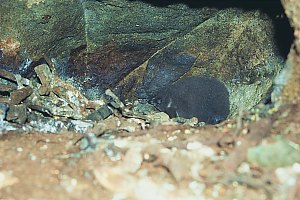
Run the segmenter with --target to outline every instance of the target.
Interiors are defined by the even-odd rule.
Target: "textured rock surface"
[[[239,108],[249,109],[260,102],[268,93],[274,77],[283,66],[283,60],[278,54],[273,36],[272,21],[258,11],[244,12],[234,9],[229,9],[220,12],[215,16],[196,27],[186,35],[174,41],[160,51],[155,54],[138,68],[126,77],[125,82],[120,84],[121,89],[124,94],[128,94],[135,95],[139,98],[151,99],[162,88],[172,83],[181,78],[198,75],[208,75],[216,78],[225,83],[229,91],[230,99],[231,115],[237,114]],[[127,87],[131,83],[139,83],[138,85],[134,84],[135,87]]]
[[[287,62],[287,66],[283,73],[279,78],[278,82],[282,83],[282,90],[278,99],[277,99],[279,104],[283,104],[300,103],[300,86],[299,88],[300,82],[300,53],[299,55],[300,49],[300,2],[296,0],[282,0],[282,3],[285,9],[286,14],[289,18],[291,24],[294,29],[294,37],[295,37],[293,46],[291,48],[288,58]]]
[[[107,0],[105,1],[84,1],[82,5],[84,10],[84,15],[86,26],[86,39],[88,51],[92,52],[96,49],[108,43],[122,47],[130,47],[130,45],[142,45],[144,48],[153,43],[161,42],[162,44],[155,44],[159,46],[166,42],[174,39],[178,36],[188,33],[191,29],[212,16],[217,12],[217,9],[209,8],[190,8],[182,4],[178,5],[171,5],[164,7],[159,7],[144,3],[140,1],[132,1],[122,0],[112,1]]]
[[[108,88],[117,88],[118,93],[124,98],[135,99],[139,98],[150,99],[163,88],[179,79],[191,76],[208,75],[216,78],[225,84],[229,91],[231,115],[237,113],[239,107],[250,108],[262,100],[269,91],[273,78],[282,67],[282,59],[278,54],[273,36],[274,32],[271,20],[259,11],[242,11],[242,9],[220,9],[178,4],[155,5],[139,1],[116,0],[96,1],[89,1],[69,0],[65,1],[33,0],[6,0],[1,3],[0,14],[1,23],[0,42],[0,67],[11,67],[20,73],[27,70],[42,61],[31,64],[31,60],[38,61],[44,54],[48,55],[57,66],[59,74],[68,79],[90,97],[97,97]]]
[[[195,27],[216,14],[218,10],[214,8],[190,8],[184,5],[172,5],[165,7],[159,7],[137,1],[132,1],[120,0],[118,1],[89,1],[83,2],[86,24],[86,48],[79,48],[71,54],[69,67],[64,72],[64,74],[71,77],[76,77],[77,83],[86,90],[84,90],[88,96],[94,96],[102,92],[107,88],[114,88],[126,75],[139,66],[155,53],[163,48],[178,37],[185,35]]]
[[[41,0],[12,0],[14,1],[6,0],[1,1],[0,16],[1,23],[0,40],[0,48],[3,49],[3,58],[5,64],[11,64],[11,62],[17,58],[17,62],[13,62],[13,64],[20,64],[25,58],[29,58],[33,60],[38,60],[45,54],[50,54],[53,56],[60,56],[72,49],[84,44],[84,29],[83,10],[80,1],[76,0],[61,0],[57,1]]]

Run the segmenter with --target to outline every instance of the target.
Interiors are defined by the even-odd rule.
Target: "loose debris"
[[[85,122],[84,119],[92,121],[97,121],[102,120],[113,114],[114,109],[124,109],[124,104],[109,90],[106,91],[105,95],[96,101],[90,101],[77,90],[74,87],[60,79],[50,68],[47,64],[42,64],[34,68],[39,80],[29,80],[4,70],[0,70],[0,89],[1,119],[10,122],[24,125],[22,131],[38,130],[48,132],[59,132],[61,128],[72,129],[79,132],[85,132],[87,128],[93,126],[91,122]],[[15,124],[11,124],[12,128]],[[49,129],[45,128],[49,125]],[[40,128],[44,126],[42,130]]]
[[[60,79],[56,73],[55,67],[49,59],[45,59],[51,63],[38,65],[34,69],[38,79],[27,79],[4,70],[0,70],[0,98],[2,119],[12,123],[24,125],[22,131],[38,130],[44,132],[50,132],[54,133],[63,130],[69,130],[84,133],[90,128],[94,126],[95,122],[101,121],[112,115],[117,115],[132,119],[140,120],[140,124],[144,130],[147,124],[155,124],[168,123],[172,124],[184,123],[193,126],[204,125],[199,123],[196,118],[190,119],[176,118],[171,121],[167,114],[162,112],[153,111],[155,108],[151,105],[149,112],[137,112],[134,108],[130,110],[126,107],[112,91],[108,89],[98,100],[94,101],[89,100],[71,85]],[[129,126],[124,128],[131,132],[135,131],[135,127]]]

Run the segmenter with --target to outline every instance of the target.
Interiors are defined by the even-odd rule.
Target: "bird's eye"
[[[155,103],[160,104],[162,103],[162,99],[161,98],[157,98],[156,100],[155,98]]]

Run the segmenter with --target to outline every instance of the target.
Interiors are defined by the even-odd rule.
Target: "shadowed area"
[[[195,77],[190,77],[180,80],[169,86],[160,91],[151,102],[153,104],[160,110],[167,113],[171,117],[181,117],[188,118],[197,117],[199,121],[203,121],[209,124],[216,124],[226,119],[229,113],[229,95],[227,89],[223,83],[214,78],[201,76],[199,77],[193,76]]]
[[[144,77],[144,82],[137,92],[138,98],[144,98],[148,99],[154,97],[158,90],[167,85],[169,85],[189,71],[192,67],[196,59],[194,55],[181,51],[175,48],[174,49],[170,48],[162,51],[161,53],[156,55],[149,59],[147,67],[147,71]]]

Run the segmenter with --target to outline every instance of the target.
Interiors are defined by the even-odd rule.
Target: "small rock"
[[[21,104],[22,105],[11,105],[7,113],[6,120],[9,121],[14,122],[20,124],[24,124],[26,122],[27,118],[27,109],[25,105]]]
[[[80,144],[80,149],[85,151],[88,152],[93,152],[97,147],[99,143],[97,136],[93,133],[88,133],[88,135],[87,133],[81,141]]]
[[[29,96],[33,93],[33,89],[31,87],[27,86],[26,87],[16,90],[11,93],[10,100],[10,104],[12,105],[16,105],[20,103]]]
[[[8,80],[12,82],[16,82],[15,83],[17,82],[14,74],[5,70],[0,69],[0,77]]]
[[[0,84],[0,92],[11,92],[17,89],[17,87],[10,85],[8,85]]]
[[[86,117],[87,120],[98,121],[105,119],[111,115],[113,113],[111,108],[107,105],[105,105],[103,106],[97,110],[93,112]]]
[[[254,163],[260,166],[265,167],[274,168],[288,166],[298,162],[300,162],[300,154],[299,145],[280,137],[278,137],[276,142],[267,144],[262,144],[258,146],[254,147],[248,149],[247,155],[247,159],[249,162]]]
[[[281,193],[281,198],[284,199],[299,199],[299,188],[300,182],[299,178],[300,174],[300,164],[298,163],[296,163],[291,166],[282,168],[279,168],[274,171],[279,182],[278,186],[277,184],[278,191],[282,192]]]
[[[110,97],[111,100],[110,103],[114,108],[119,109],[117,108],[123,109],[125,106],[119,98],[109,89],[108,89],[105,91],[105,95],[109,97]]]
[[[176,118],[172,118],[171,121],[174,122],[180,123],[186,125],[194,127],[202,126],[205,125],[205,122],[199,122],[197,118],[195,117],[194,117],[190,119],[188,119],[180,117],[174,117]]]
[[[122,157],[120,148],[112,144],[107,145],[104,149],[104,152],[106,155],[111,161],[117,161],[121,160]]]
[[[4,120],[6,116],[6,113],[9,107],[8,104],[4,103],[0,103],[0,121]]]
[[[29,123],[31,128],[40,132],[49,133],[54,133],[58,134],[59,133],[63,130],[67,130],[68,129],[70,125],[61,121],[48,117],[38,117],[38,115],[36,119],[31,119],[29,117]],[[32,118],[32,112],[30,116]]]
[[[169,121],[170,118],[169,115],[164,112],[160,112],[156,113],[148,115],[146,116],[151,120],[152,120],[156,122],[165,122]]]
[[[47,64],[43,64],[38,66],[34,69],[39,79],[42,84],[39,89],[39,94],[42,95],[48,95],[51,90],[51,87],[50,87],[53,76],[50,69]]]
[[[10,123],[6,121],[1,121],[0,119],[0,135],[8,131],[13,131],[17,130],[17,127],[14,126]]]
[[[135,132],[136,130],[136,128],[132,126],[126,126],[128,127],[124,127],[124,131],[125,130],[131,133],[131,132]]]
[[[87,130],[93,127],[93,124],[91,123],[79,120],[71,120],[70,122],[70,126],[71,130],[73,130],[78,133],[82,133],[82,134],[86,132],[87,132]]]
[[[157,112],[157,110],[153,105],[146,102],[142,102],[142,100],[138,101],[134,101],[132,110],[134,113],[139,113],[147,115],[152,114]]]

